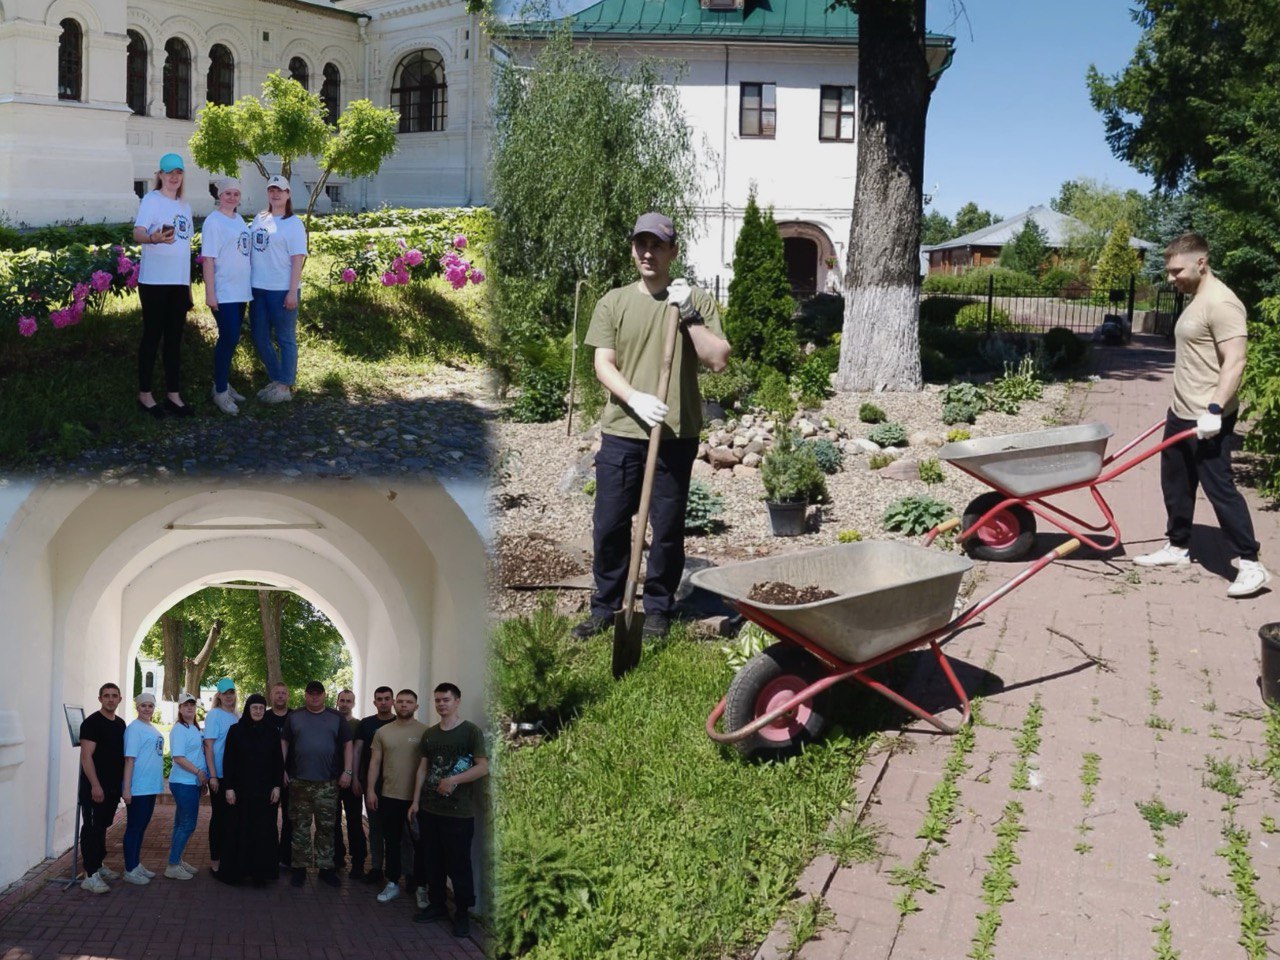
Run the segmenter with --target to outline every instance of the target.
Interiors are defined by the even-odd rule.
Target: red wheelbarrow
[[[1195,435],[1195,429],[1185,430],[1131,456],[1126,456],[1165,425],[1162,419],[1113,455],[1104,455],[1112,430],[1105,424],[1093,423],[955,442],[944,445],[938,452],[938,457],[995,489],[974,499],[965,509],[958,538],[973,558],[1000,561],[1019,560],[1032,549],[1036,531],[1037,516],[1094,549],[1105,553],[1121,544],[1121,533],[1115,517],[1098,487],[1141,463],[1166,448]],[[1084,520],[1049,502],[1045,498],[1081,489],[1089,489],[1104,521],[1098,525]]]
[[[831,688],[846,680],[868,687],[945,733],[955,733],[970,718],[970,701],[940,646],[951,635],[1054,560],[1078,548],[1078,541],[1069,541],[1033,563],[981,601],[954,616],[961,579],[973,561],[956,554],[900,542],[864,541],[706,569],[692,575],[693,584],[726,599],[741,615],[781,640],[746,662],[706,721],[706,734],[719,743],[732,744],[745,755],[782,756],[822,733],[829,713]],[[962,716],[951,725],[867,674],[870,669],[927,644],[958,699]],[[835,592],[836,596],[807,604],[779,605],[747,600],[753,584],[776,580],[794,585],[817,585]],[[926,545],[941,531],[960,524],[955,518],[929,534]],[[726,730],[715,729],[723,715]]]

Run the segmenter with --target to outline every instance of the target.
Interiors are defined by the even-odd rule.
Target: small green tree
[[[957,212],[955,219],[952,237],[958,237],[992,225],[998,221],[999,217],[991,211],[979,208],[976,203],[970,201],[962,206]]]
[[[923,216],[921,223],[921,244],[930,245],[942,243],[956,236],[951,220],[944,214],[936,210],[931,210]]]
[[[189,143],[194,161],[211,172],[238,176],[241,163],[252,163],[264,178],[271,176],[263,157],[279,156],[282,176],[290,178],[293,164],[299,157],[316,156],[321,173],[310,194],[305,212],[308,219],[332,174],[353,178],[372,176],[395,150],[399,118],[395,110],[379,108],[366,99],[350,102],[340,116],[336,128],[327,125],[322,100],[293,80],[273,71],[263,83],[263,99],[247,95],[231,105],[207,104],[197,114],[196,129]]]
[[[1038,277],[1049,254],[1047,243],[1047,235],[1033,218],[1027,218],[1022,229],[1011,242],[1003,247],[999,259],[999,266]]]
[[[1129,221],[1122,219],[1115,224],[1103,247],[1093,271],[1093,287],[1100,293],[1108,290],[1127,288],[1131,277],[1141,271],[1141,263],[1136,250],[1129,246],[1129,240],[1132,234]]]
[[[741,357],[758,360],[785,373],[790,371],[798,355],[798,343],[792,318],[795,310],[786,268],[783,243],[770,208],[762,214],[757,203],[754,185],[750,191],[741,229],[736,242],[733,265],[734,275],[728,287],[728,304],[725,317],[726,333]]]

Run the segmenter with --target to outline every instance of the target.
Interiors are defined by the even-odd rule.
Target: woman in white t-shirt
[[[155,874],[142,865],[140,859],[143,839],[153,814],[157,795],[162,792],[164,783],[163,761],[164,749],[164,736],[150,723],[157,703],[153,693],[145,691],[134,700],[138,716],[126,727],[124,739],[124,764],[122,796],[127,812],[126,828],[123,840],[125,872],[122,876],[126,882],[145,886]]]
[[[143,334],[139,349],[139,381],[138,406],[145,413],[159,419],[167,412],[179,416],[193,415],[193,409],[183,402],[180,392],[180,345],[186,314],[192,305],[190,268],[193,222],[191,206],[183,199],[184,162],[178,154],[170,153],[161,157],[154,188],[142,198],[133,231],[133,239],[142,245],[138,284],[143,317]],[[157,352],[162,352],[166,394],[162,405],[153,395],[151,381]]]
[[[203,748],[203,735],[196,718],[197,697],[186,692],[179,700],[178,717],[170,732],[170,753],[172,764],[169,779],[169,788],[175,800],[175,811],[168,865],[164,874],[167,878],[185,880],[193,878],[199,872],[183,859],[186,846],[197,825],[200,797],[208,778],[207,763]]]
[[[267,181],[268,209],[256,216],[251,227],[252,302],[250,307],[251,329],[256,349],[269,377],[269,384],[258,393],[259,400],[269,403],[290,401],[296,378],[297,358],[296,326],[302,269],[307,255],[307,234],[301,219],[293,214],[289,181],[278,174]]]
[[[205,220],[202,227],[202,266],[207,304],[218,326],[218,338],[214,351],[214,372],[213,401],[220,411],[233,415],[238,413],[237,402],[245,398],[230,388],[229,375],[234,352],[239,342],[246,306],[251,299],[250,233],[244,220],[237,212],[242,193],[240,181],[227,177],[218,184],[218,206]]]

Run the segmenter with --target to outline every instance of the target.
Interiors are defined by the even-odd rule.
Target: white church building
[[[332,114],[359,97],[399,110],[399,149],[375,177],[352,183],[330,180],[319,210],[411,206],[484,205],[490,132],[490,79],[496,55],[524,56],[547,24],[516,30],[494,44],[461,0],[221,0],[217,4],[193,0],[0,0],[0,217],[15,225],[131,220],[139,192],[149,186],[160,155],[173,151],[187,156],[197,110],[206,102],[228,103],[259,90],[268,72],[282,70],[319,94]],[[575,36],[627,61],[649,56],[670,59],[688,120],[702,144],[698,231],[685,246],[686,259],[704,284],[727,283],[748,192],[754,182],[761,206],[772,206],[784,243],[793,289],[802,294],[839,287],[850,229],[857,155],[857,16],[810,0],[600,0],[573,14]],[[198,216],[213,208],[206,173],[189,166],[186,190]],[[951,63],[952,38],[932,35],[925,40],[935,77]],[[309,191],[317,176],[314,164],[295,164],[294,195]],[[246,210],[266,200],[255,174],[246,178]]]

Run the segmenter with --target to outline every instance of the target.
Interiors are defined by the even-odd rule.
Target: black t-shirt
[[[118,716],[109,721],[99,710],[83,720],[80,730],[80,742],[90,741],[95,744],[92,760],[99,782],[107,796],[119,796],[122,789],[124,766],[124,735],[127,724]],[[83,799],[91,796],[91,784],[81,768],[79,779],[79,788]]]
[[[361,750],[359,776],[361,784],[367,786],[367,781],[371,755],[371,743],[377,730],[389,723],[394,722],[395,715],[385,720],[380,719],[376,713],[363,718],[359,721],[354,738],[357,741],[364,741]]]

